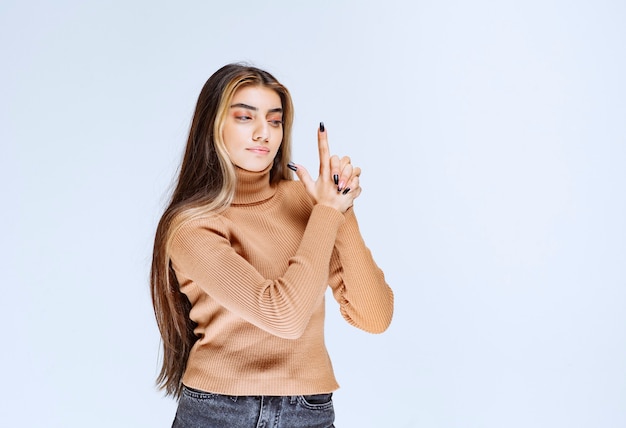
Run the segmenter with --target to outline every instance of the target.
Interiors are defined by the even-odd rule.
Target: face
[[[260,86],[247,86],[237,90],[234,95],[223,128],[223,139],[231,161],[235,165],[243,169],[254,172],[262,171],[271,165],[280,147],[283,136],[282,118],[283,114],[282,105],[280,97],[274,90]]]

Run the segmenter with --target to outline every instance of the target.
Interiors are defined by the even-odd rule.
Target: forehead
[[[282,107],[281,99],[278,93],[272,89],[262,86],[246,86],[241,88],[240,88],[234,93],[231,105],[239,103],[245,104],[260,109],[274,109]]]

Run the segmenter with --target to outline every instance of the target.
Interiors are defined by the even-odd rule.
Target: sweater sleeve
[[[251,264],[235,251],[230,242],[228,227],[218,218],[183,226],[174,236],[171,251],[172,263],[177,274],[193,282],[225,308],[258,327],[274,335],[289,339],[296,339],[302,335],[315,308],[323,297],[328,281],[328,268],[338,230],[344,220],[344,215],[333,208],[317,205],[312,210],[298,250],[289,260],[286,270],[282,276],[276,279],[264,278]]]
[[[391,289],[386,282],[382,271],[375,262],[361,235],[353,208],[345,213],[346,220],[338,232],[330,267],[330,284],[335,298],[339,304],[341,313],[348,323],[356,327],[371,333],[380,333],[386,330],[390,324],[393,315],[394,297]]]

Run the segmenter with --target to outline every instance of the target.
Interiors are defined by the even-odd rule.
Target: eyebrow
[[[238,107],[243,108],[254,111],[258,111],[258,108],[253,106],[248,105],[243,103],[237,103],[230,106],[232,108]],[[275,108],[269,110],[268,113],[280,112],[284,112],[282,108]]]

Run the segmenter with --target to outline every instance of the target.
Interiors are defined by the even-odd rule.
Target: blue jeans
[[[335,417],[332,399],[332,393],[302,396],[229,396],[205,392],[183,386],[183,389],[172,428],[334,428],[333,424]]]

